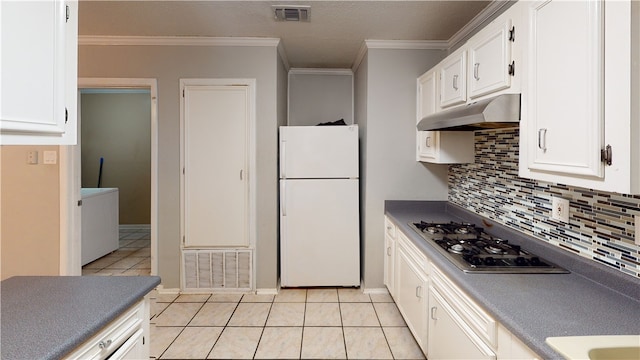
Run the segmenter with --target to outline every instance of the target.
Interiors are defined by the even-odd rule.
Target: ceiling
[[[187,0],[175,1],[122,1],[116,0],[104,1],[80,0],[79,5],[79,36],[185,36],[208,37],[255,37],[280,38],[290,66],[296,68],[351,68],[365,40],[449,40],[492,1],[278,1],[191,1]],[[272,5],[311,5],[311,22],[278,22],[274,20]]]

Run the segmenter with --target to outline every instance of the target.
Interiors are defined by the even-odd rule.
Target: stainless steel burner
[[[519,245],[510,243],[504,239],[493,237],[474,225],[465,223],[431,223],[422,221],[418,223],[409,223],[409,225],[429,243],[435,246],[438,251],[465,272],[492,273],[566,273],[566,270],[522,249]]]

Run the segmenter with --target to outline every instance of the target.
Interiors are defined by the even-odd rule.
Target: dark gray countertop
[[[156,276],[109,277],[89,276],[18,276],[2,281],[0,285],[1,358],[5,360],[16,359],[59,359],[73,350],[137,302],[160,283],[160,278]]]
[[[385,213],[399,228],[420,249],[463,290],[499,322],[539,355],[546,359],[563,359],[544,342],[547,337],[559,336],[608,335],[640,335],[640,280],[570,253],[555,246],[530,237],[446,202],[412,201],[385,201]],[[417,234],[407,223],[421,220],[430,221],[468,221],[484,227],[487,232],[524,246],[532,252],[570,270],[570,274],[476,274],[464,273]]]

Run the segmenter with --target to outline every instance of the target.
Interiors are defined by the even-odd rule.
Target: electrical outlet
[[[551,218],[565,223],[569,223],[569,200],[557,197],[552,197],[552,211]]]
[[[28,151],[27,156],[27,164],[36,165],[38,164],[38,151]]]
[[[634,216],[635,232],[635,244],[640,246],[640,215],[636,215]]]

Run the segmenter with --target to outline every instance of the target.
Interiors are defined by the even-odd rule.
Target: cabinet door
[[[521,136],[521,154],[529,170],[536,171],[577,175],[582,177],[601,178],[604,172],[600,152],[603,145],[604,127],[603,106],[603,1],[545,1],[530,4],[527,10],[527,44],[524,48],[525,74],[523,85]],[[571,26],[567,26],[567,20],[571,18]]]
[[[437,85],[436,78],[437,70],[431,70],[418,78],[418,86],[417,91],[418,95],[417,102],[417,122],[420,122],[422,118],[436,112],[437,110]],[[417,131],[417,161],[427,161],[436,159],[437,139],[438,141],[437,132],[431,131]]]
[[[417,152],[418,150],[418,161],[437,162],[438,157],[439,139],[439,133],[436,131],[419,131],[417,135],[418,137]]]
[[[396,250],[395,240],[387,235],[385,238],[384,277],[384,282],[391,296],[395,299],[396,297],[394,277],[394,262]]]
[[[469,48],[469,73],[471,74],[468,85],[470,99],[496,91],[508,88],[511,83],[511,78],[513,73],[511,65],[511,19],[506,20],[496,24],[492,24],[484,30],[472,43]]]
[[[0,27],[2,50],[0,77],[2,81],[0,93],[0,123],[1,143],[6,145],[19,144],[76,144],[77,64],[77,1],[0,1],[1,26]]]
[[[445,107],[463,103],[467,101],[466,92],[466,73],[467,67],[466,63],[467,55],[467,51],[463,50],[456,55],[451,56],[442,63],[440,73],[440,106]]]
[[[469,328],[448,304],[441,294],[433,287],[429,287],[429,299],[430,307],[428,343],[429,353],[429,358],[434,359],[497,359],[492,350]]]
[[[434,113],[437,111],[437,107],[436,94],[437,94],[436,79],[437,70],[431,70],[417,79],[417,91],[418,95],[417,102],[417,122],[420,122],[421,119],[426,116]]]
[[[426,353],[427,318],[428,302],[427,294],[428,280],[427,275],[416,265],[414,260],[404,247],[399,244],[397,248],[396,267],[396,290],[397,296],[396,303],[408,326],[422,350]]]

